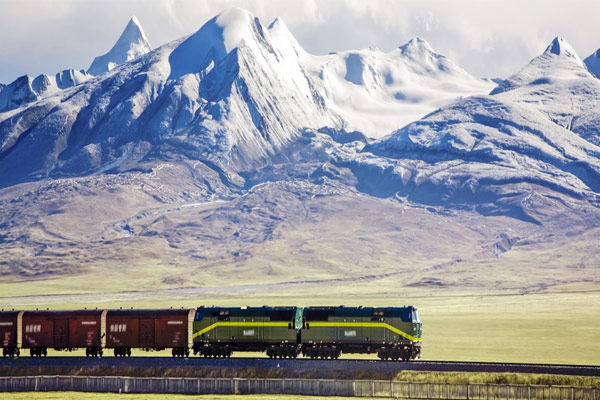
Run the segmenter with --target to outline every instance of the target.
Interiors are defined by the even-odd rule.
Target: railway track
[[[85,367],[90,368],[105,367],[128,368],[179,368],[183,367],[240,369],[247,368],[269,369],[349,371],[389,372],[412,371],[458,372],[532,373],[587,376],[600,377],[600,366],[543,364],[442,361],[427,361],[423,360],[408,362],[394,362],[390,361],[346,359],[330,360],[295,359],[243,358],[218,359],[193,357],[189,358],[149,357],[116,358],[112,357],[97,358],[75,357],[51,357],[41,358],[24,357],[16,359],[0,358],[0,368],[76,368]]]

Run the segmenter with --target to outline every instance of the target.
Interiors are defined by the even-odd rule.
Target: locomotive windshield
[[[413,309],[411,315],[412,313],[412,321],[413,323],[417,323],[420,322],[419,314],[418,313],[417,309]]]

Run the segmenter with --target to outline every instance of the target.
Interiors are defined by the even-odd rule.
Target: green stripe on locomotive
[[[416,307],[387,307],[383,308],[365,307],[313,307],[305,308],[303,318],[302,343],[336,342],[340,343],[379,342],[392,342],[396,343],[417,342],[422,341],[421,325]]]
[[[297,339],[297,329],[300,329],[302,320],[302,308],[291,307],[198,307],[193,326],[194,331],[193,336],[193,341],[216,342],[275,343],[295,343]]]

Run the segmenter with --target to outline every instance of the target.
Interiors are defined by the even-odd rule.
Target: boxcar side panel
[[[106,318],[106,347],[109,348],[122,347],[139,348],[139,319],[131,316],[111,316],[111,312],[109,311]]]
[[[29,315],[26,311],[23,316],[22,329],[22,347],[25,348],[37,347],[54,348],[54,322],[52,319],[42,316]]]
[[[97,313],[90,315],[74,315],[69,321],[69,348],[82,348],[101,347],[101,318],[102,310]]]

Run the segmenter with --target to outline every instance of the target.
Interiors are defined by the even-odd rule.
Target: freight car
[[[194,322],[193,349],[194,353],[207,357],[230,357],[233,351],[265,351],[269,357],[288,357],[295,358],[300,352],[300,333],[302,322],[302,308],[294,307],[265,307],[199,307],[196,311]]]
[[[148,351],[153,350],[160,350],[171,348],[173,357],[189,357],[189,340],[192,334],[192,326],[195,313],[194,309],[139,310],[131,310],[108,310],[106,317],[106,348],[113,348],[115,356],[120,357],[131,356],[131,349],[136,348]]]
[[[102,356],[101,330],[102,310],[79,310],[77,311],[26,311],[20,316],[21,322],[22,349],[30,349],[30,355],[36,357],[46,356],[48,348],[71,351],[80,348],[85,348],[87,356]]]
[[[421,322],[416,308],[411,306],[407,307],[341,307],[313,307],[305,308],[303,313],[302,340],[302,354],[312,358],[337,358],[343,353],[376,353],[379,358],[383,360],[389,359],[394,360],[401,359],[405,361],[419,357],[421,346]]]

